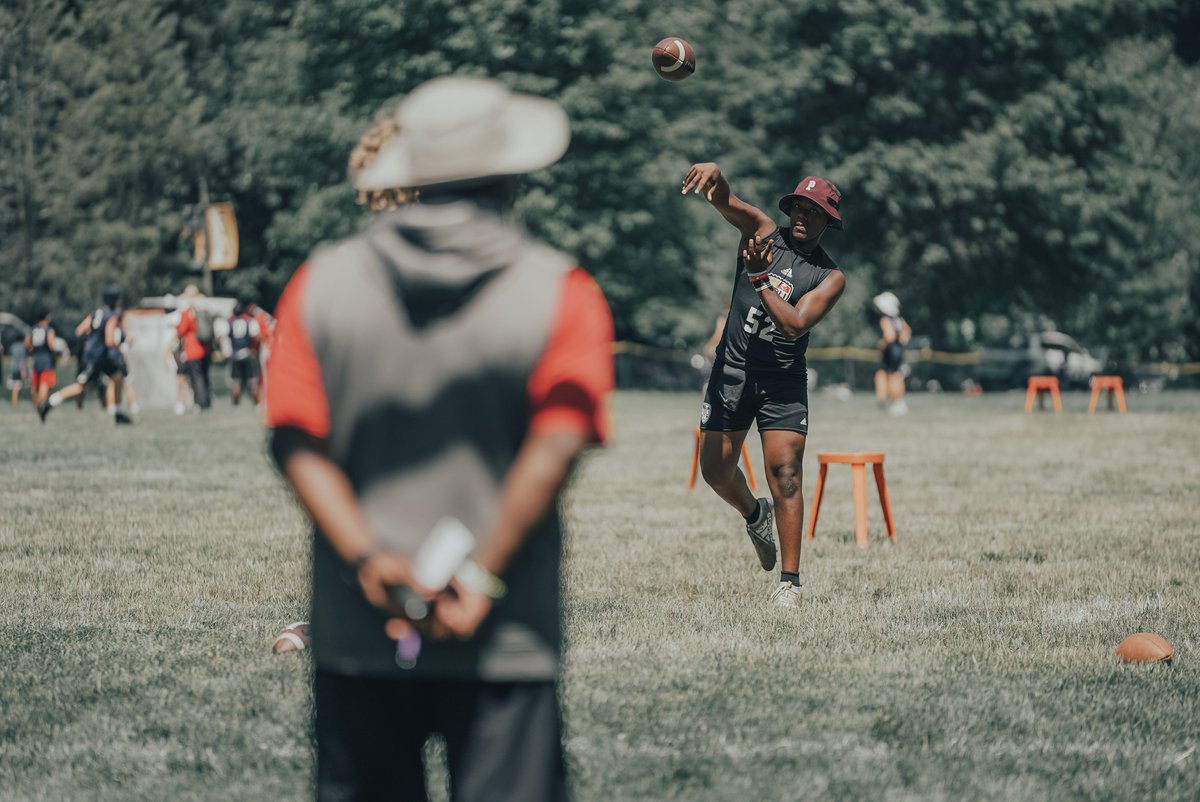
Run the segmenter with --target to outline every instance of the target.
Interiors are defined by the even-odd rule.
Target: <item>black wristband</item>
[[[361,554],[344,564],[342,570],[342,578],[345,583],[353,587],[359,587],[358,574],[364,564],[379,553],[373,550]]]

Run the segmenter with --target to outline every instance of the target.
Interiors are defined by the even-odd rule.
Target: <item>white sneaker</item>
[[[746,524],[746,531],[751,540],[759,559],[762,569],[768,571],[772,570],[776,564],[777,550],[774,538],[773,511],[773,502],[767,498],[760,498],[761,512],[760,521],[756,524]]]
[[[774,591],[770,595],[767,602],[779,607],[791,609],[799,608],[801,600],[801,588],[786,581],[781,581]]]
[[[176,415],[183,415],[186,411],[185,405],[181,402],[177,402],[174,407],[174,411]]]
[[[888,409],[888,413],[893,416],[901,416],[908,413],[908,408],[906,402],[902,399],[892,404]]]

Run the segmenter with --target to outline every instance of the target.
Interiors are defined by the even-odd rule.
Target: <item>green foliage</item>
[[[696,0],[685,7],[631,0],[596,5],[575,0],[300,0],[100,0],[85,4],[23,0],[0,8],[0,304],[23,313],[50,296],[74,313],[91,305],[97,287],[116,278],[136,292],[158,292],[194,279],[177,249],[182,208],[197,201],[201,179],[214,199],[235,202],[241,235],[241,267],[217,276],[217,289],[272,302],[292,272],[317,242],[350,234],[362,219],[346,180],[346,158],[362,129],[423,80],[450,73],[486,74],[562,102],[573,120],[573,143],[563,162],[526,180],[517,211],[532,232],[569,251],[598,277],[612,304],[622,338],[703,341],[729,290],[737,236],[701,199],[677,194],[689,163],[717,160],[740,196],[766,210],[804,174],[826,174],[843,189],[846,232],[825,242],[851,279],[847,295],[817,333],[821,343],[874,342],[865,307],[877,290],[895,290],[917,331],[954,346],[963,321],[1008,320],[1008,327],[1055,325],[1125,361],[1199,358],[1200,238],[1200,54],[1186,34],[1196,12],[1185,0],[1154,0],[1134,6],[1103,0],[840,0],[788,5],[760,0]],[[687,38],[698,52],[698,74],[683,83],[662,82],[649,67],[649,46],[667,33]]]
[[[58,111],[68,100],[69,94],[54,66],[61,61],[62,51],[55,40],[62,27],[63,3],[26,1],[0,6],[0,306],[28,312],[44,293],[52,294],[67,283],[72,275],[70,248],[48,236],[48,208],[53,202],[44,178],[53,170],[51,140]]]

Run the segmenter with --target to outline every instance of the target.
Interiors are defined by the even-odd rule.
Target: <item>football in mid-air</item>
[[[655,70],[661,78],[671,81],[681,81],[694,73],[696,66],[695,55],[691,46],[683,39],[676,37],[667,37],[658,42],[653,49],[652,62]]]
[[[1124,639],[1117,647],[1116,651],[1118,659],[1124,662],[1155,662],[1170,663],[1174,656],[1174,649],[1169,642],[1157,634],[1145,632],[1133,634]]]
[[[306,622],[298,622],[285,627],[277,636],[272,645],[272,650],[276,653],[302,651],[311,646],[311,632],[310,625]]]

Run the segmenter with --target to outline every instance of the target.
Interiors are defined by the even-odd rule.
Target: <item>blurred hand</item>
[[[699,194],[703,192],[706,196],[707,200],[712,201],[714,192],[718,185],[721,178],[721,171],[716,163],[699,163],[691,166],[683,181],[682,195],[691,191]]]
[[[448,587],[434,597],[433,615],[421,622],[414,622],[404,617],[395,617],[388,620],[385,626],[386,634],[394,640],[401,640],[411,635],[414,630],[426,637],[441,639],[452,637],[467,639],[474,635],[490,611],[493,603],[492,599],[480,592],[469,589],[454,581]]]
[[[405,555],[381,552],[371,556],[360,565],[357,576],[359,584],[366,599],[374,606],[393,615],[401,613],[398,607],[392,599],[391,588],[402,585],[413,587],[425,598],[432,598],[432,592],[414,587],[411,578],[411,562]]]
[[[483,593],[466,587],[454,580],[445,592],[439,595],[434,613],[437,621],[447,633],[461,639],[466,639],[473,635],[491,610],[493,600]]]

